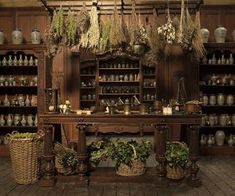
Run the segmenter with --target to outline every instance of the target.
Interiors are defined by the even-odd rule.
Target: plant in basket
[[[189,159],[189,149],[186,143],[174,141],[175,142],[168,142],[166,146],[166,150],[165,154],[167,165],[167,177],[171,179],[176,179],[174,180],[182,179],[184,176],[184,169]]]
[[[77,155],[76,151],[75,151],[71,149],[66,147],[59,143],[56,143],[55,146],[55,166],[58,173],[65,175],[71,175],[76,173],[77,171],[77,166],[78,162]]]
[[[111,142],[109,138],[101,138],[94,141],[89,145],[88,145],[87,149],[89,162],[88,164],[90,169],[92,170],[96,168],[100,162],[100,161],[105,160],[108,158],[108,150],[111,144]]]
[[[147,141],[143,140],[139,142],[132,140],[126,143],[121,141],[117,139],[116,141],[112,141],[112,143],[109,149],[109,157],[114,161],[117,171],[115,172],[119,175],[126,176],[135,176],[144,174],[145,170],[145,162],[149,156],[152,148],[150,141]]]

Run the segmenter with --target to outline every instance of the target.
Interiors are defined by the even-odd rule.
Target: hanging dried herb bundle
[[[91,8],[90,15],[91,23],[90,28],[89,28],[87,33],[88,35],[89,41],[89,45],[88,47],[94,51],[96,50],[99,44],[100,36],[100,32],[98,18],[97,7],[93,5]]]
[[[68,12],[66,28],[67,36],[67,44],[70,46],[76,45],[75,44],[78,34],[77,36],[77,17],[74,11],[69,10]]]
[[[51,24],[51,28],[53,31],[53,37],[55,41],[56,39],[56,42],[62,41],[61,40],[63,37],[65,32],[64,31],[65,27],[64,29],[64,15],[62,6],[61,5],[58,11],[54,11],[54,12]]]
[[[100,46],[100,51],[103,52],[109,47],[109,37],[111,28],[111,24],[109,20],[105,20],[107,21],[102,21],[101,26],[101,31]]]
[[[110,41],[110,44],[112,48],[117,47],[123,45],[121,44],[126,42],[126,40],[123,30],[120,20],[120,19],[117,8],[116,1],[116,0],[115,1],[114,11],[113,13],[111,21],[110,38],[109,37]]]
[[[62,43],[64,34],[64,22],[63,9],[61,5],[60,8],[58,11],[54,10],[53,16],[49,26],[48,27],[46,31],[47,47],[48,49],[47,54],[49,57],[53,57],[54,56],[58,53],[59,49],[59,44]]]
[[[138,19],[135,8],[135,4],[133,2],[132,6],[131,19],[131,23],[129,27],[130,42],[130,46],[133,46],[135,42],[136,34],[136,33],[138,30]]]
[[[191,51],[192,49],[192,38],[194,37],[195,31],[195,27],[190,15],[189,12],[188,8],[186,8],[185,13],[185,20],[183,22],[183,32],[182,43],[182,47],[184,50]]]
[[[156,12],[156,9],[154,9],[153,12],[153,17],[154,15],[153,22],[152,26],[148,32],[147,30],[148,44],[148,45],[150,49],[144,56],[143,61],[145,65],[152,66],[152,67],[156,66],[159,56],[162,56],[160,55],[160,51],[163,47],[164,43],[162,39],[160,37],[157,30],[160,25],[159,20],[159,18]]]
[[[205,53],[205,49],[203,44],[203,40],[202,39],[200,30],[201,28],[200,19],[200,15],[199,11],[197,11],[195,17],[195,23],[194,21],[195,28],[195,32],[194,36],[192,40],[192,45],[195,55],[195,56],[198,61],[203,57]]]
[[[183,21],[185,21],[185,7],[184,0],[181,0],[181,12],[180,21],[179,28],[177,32],[177,39],[178,43],[182,44],[180,43],[182,43],[183,35]]]
[[[82,33],[86,33],[88,30],[90,26],[90,15],[87,9],[85,4],[84,4],[82,9],[80,11],[77,18],[78,23],[77,24],[80,29],[81,34]]]

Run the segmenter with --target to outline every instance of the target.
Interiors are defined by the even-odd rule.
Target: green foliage
[[[9,135],[10,139],[27,139],[34,138],[36,135],[36,133],[27,133],[29,132],[25,133],[13,132],[13,133]]]
[[[76,16],[74,11],[69,10],[67,18],[67,25],[66,23],[67,28],[66,33],[67,31],[67,42],[69,46],[73,46],[75,44],[77,36],[77,16]]]
[[[53,31],[53,36],[54,40],[57,40],[54,42],[61,42],[59,41],[63,38],[64,32],[64,22],[63,9],[61,5],[60,8],[57,12],[56,9],[53,14],[53,18],[52,20],[51,27]]]
[[[132,165],[132,161],[135,160],[139,160],[143,162],[145,162],[148,157],[149,157],[151,150],[152,147],[150,142],[148,141],[142,140],[142,141],[138,143],[137,141],[132,140],[126,143],[121,141],[118,138],[117,140],[112,142],[108,150],[109,157],[113,160],[117,168],[118,167],[119,167],[121,163],[125,164],[131,167]]]
[[[165,155],[167,162],[167,164],[171,167],[175,166],[179,166],[184,167],[187,163],[189,159],[189,149],[186,143],[182,142],[168,142],[166,146],[166,151]]]

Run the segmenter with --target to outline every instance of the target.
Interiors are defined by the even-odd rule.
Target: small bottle
[[[28,62],[29,66],[33,66],[34,63],[33,56],[30,56],[30,58]]]
[[[28,66],[28,59],[27,55],[25,55],[24,64],[24,66]]]
[[[8,64],[8,66],[12,66],[13,62],[12,57],[13,56],[9,55]]]
[[[229,64],[233,64],[234,62],[233,55],[234,54],[230,53]]]
[[[17,56],[15,54],[13,62],[14,67],[15,65],[16,67],[18,63],[17,59]]]
[[[19,66],[22,66],[23,64],[23,62],[22,55],[20,54],[18,62]]]

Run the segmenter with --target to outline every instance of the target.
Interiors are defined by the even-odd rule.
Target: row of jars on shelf
[[[233,74],[211,74],[213,75],[208,75],[204,77],[203,81],[200,82],[201,85],[234,85],[235,83],[235,75]]]
[[[146,101],[152,101],[156,100],[156,94],[154,93],[147,93],[143,95],[143,100]]]
[[[114,69],[119,69],[134,68],[139,68],[139,67],[138,63],[103,63],[105,64],[100,64],[99,67],[100,68],[110,69],[109,68],[111,69],[116,68]]]
[[[212,145],[222,146],[227,145],[231,147],[234,145],[235,145],[235,135],[229,134],[231,135],[226,136],[224,132],[225,131],[219,130],[217,131],[216,132],[214,136],[214,134],[210,134],[206,135],[207,134],[201,134],[200,143],[201,146],[214,146]]]
[[[101,86],[100,89],[100,93],[139,93],[139,87],[137,86]]]
[[[0,117],[0,126],[37,126],[38,122],[38,118],[37,115],[29,114],[5,114],[7,115],[1,114]]]
[[[231,94],[225,95],[222,93],[220,93],[216,95],[214,94],[212,94],[208,95],[204,94],[201,99],[202,99],[203,105],[210,105],[212,106],[217,105],[221,106],[226,105],[233,105],[234,103],[234,95]]]
[[[21,106],[19,107],[28,106],[37,106],[37,96],[35,95],[31,95],[30,97],[27,93],[26,95],[22,94],[17,95],[17,94],[13,97],[8,97],[8,96],[6,93],[3,100],[1,98],[0,103],[0,105],[7,106]]]
[[[144,67],[143,72],[145,75],[151,75],[155,74],[155,70],[153,69],[148,69],[150,68],[145,69]]]
[[[143,86],[146,87],[156,87],[156,81],[154,80],[145,79],[143,83]]]
[[[89,79],[91,80],[81,81],[81,87],[95,87],[95,83],[96,83],[94,79]]]
[[[88,68],[81,69],[81,74],[95,74],[96,69],[92,67],[88,67]]]
[[[23,42],[23,34],[21,30],[17,28],[13,31],[12,32],[12,43],[15,44],[22,44]],[[34,28],[31,33],[31,43],[34,44],[40,44],[41,42],[41,35],[39,30],[35,28]],[[4,44],[5,41],[5,37],[4,32],[0,30],[0,44]]]
[[[25,75],[15,76],[11,75],[5,76],[7,75],[0,75],[0,86],[37,86],[37,79],[38,81],[37,75],[29,77]]]
[[[234,60],[233,55],[231,52],[228,58],[225,58],[224,54],[222,54],[220,58],[216,58],[215,54],[212,55],[212,58],[208,58],[205,56],[203,57],[202,62],[204,64],[234,64]]]
[[[139,74],[135,74],[131,73],[129,74],[111,74],[109,75],[103,74],[100,76],[99,77],[99,81],[120,81],[118,82],[127,81],[139,81]]]
[[[226,39],[227,33],[227,29],[221,25],[218,25],[218,28],[215,29],[214,32],[215,41],[218,43],[224,43]],[[207,43],[210,35],[210,31],[206,28],[202,28],[201,30],[202,40],[203,38],[203,43]],[[232,33],[233,40],[235,43],[235,29]]]
[[[206,115],[202,117],[201,125],[204,126],[219,126],[217,125],[222,126],[235,126],[235,114],[230,115],[228,114],[222,114],[218,115],[214,114],[208,114],[210,115]]]
[[[12,55],[4,56],[0,62],[0,65],[3,66],[38,66],[38,59],[33,57],[32,55],[26,55],[25,54],[24,59],[20,53],[19,58],[15,54],[13,58]]]
[[[84,94],[81,96],[81,100],[95,100],[96,99],[96,95],[94,94]]]

